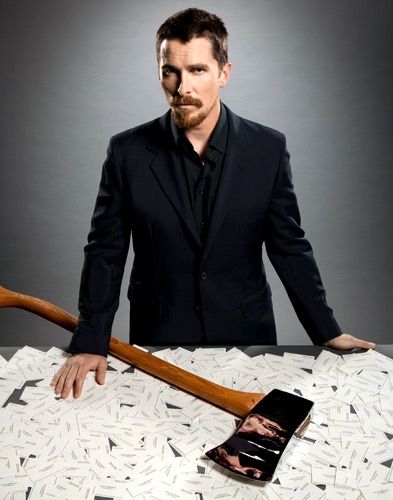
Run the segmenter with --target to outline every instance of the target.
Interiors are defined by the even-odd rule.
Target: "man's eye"
[[[169,76],[173,74],[174,73],[173,70],[169,69],[165,69],[162,71],[162,75],[165,76]]]
[[[206,71],[205,70],[204,68],[193,68],[192,72],[193,71],[195,73],[200,74]]]

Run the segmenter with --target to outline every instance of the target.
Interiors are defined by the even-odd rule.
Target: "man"
[[[298,316],[313,342],[341,349],[356,347],[373,348],[373,344],[342,333],[325,299],[325,293],[310,245],[304,237],[293,187],[285,138],[281,133],[237,116],[220,101],[220,89],[227,84],[231,71],[227,53],[227,33],[223,22],[216,15],[194,8],[174,14],[157,31],[157,58],[160,81],[171,110],[162,117],[114,136],[110,142],[85,253],[79,301],[80,318],[69,349],[74,354],[52,380],[56,392],[66,398],[73,387],[74,398],[80,395],[85,377],[89,370],[95,370],[97,383],[103,383],[106,369],[106,357],[113,319],[118,304],[120,287],[131,234],[135,255],[128,293],[130,301],[130,342],[148,345],[224,345],[276,344],[276,334],[270,292],[262,261],[262,244],[265,243],[267,252],[285,287]]]

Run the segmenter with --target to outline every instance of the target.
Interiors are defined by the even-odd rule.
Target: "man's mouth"
[[[174,97],[170,103],[173,108],[182,109],[189,109],[193,107],[201,107],[202,103],[198,100],[189,98],[185,98],[184,100],[177,98],[179,97]]]

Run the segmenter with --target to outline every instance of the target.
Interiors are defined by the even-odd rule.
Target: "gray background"
[[[390,314],[392,301],[392,173],[391,162],[393,69],[392,64],[392,1],[295,0],[247,1],[195,1],[191,5],[211,10],[223,18],[230,34],[230,57],[234,68],[230,83],[223,92],[223,101],[239,114],[283,131],[287,137],[304,230],[311,241],[335,316],[345,331],[381,343],[391,343]],[[168,15],[191,4],[181,1],[71,0],[1,1],[0,86],[1,91],[0,204],[0,283],[11,289],[42,297],[75,313],[83,252],[108,140],[114,133],[154,118],[167,110],[157,77],[154,49],[155,30]],[[67,345],[69,334],[25,312],[0,310],[0,345]],[[280,282],[269,264],[268,271],[272,288],[280,344],[311,343],[297,320]],[[126,340],[128,336],[128,307],[124,288],[112,334]],[[128,279],[133,254],[131,248],[124,286]]]

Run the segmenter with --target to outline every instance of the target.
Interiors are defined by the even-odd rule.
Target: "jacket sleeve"
[[[116,164],[113,158],[111,140],[104,165],[87,244],[84,249],[85,257],[81,279],[78,307],[80,312],[77,327],[67,350],[72,353],[86,353],[107,355],[113,320],[119,303],[119,297],[121,284],[130,241],[131,225],[129,212],[126,208],[126,201],[120,168]]]
[[[341,334],[342,332],[333,315],[332,309],[327,304],[325,291],[310,243],[304,236],[304,232],[300,226],[300,215],[292,181],[291,170],[285,137],[283,137],[279,166],[273,190],[269,213],[269,229],[266,244],[267,253],[285,288],[298,317],[314,344],[321,344]]]

